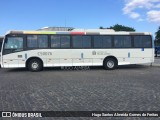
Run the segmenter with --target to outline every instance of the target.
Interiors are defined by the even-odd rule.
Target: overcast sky
[[[120,24],[132,27],[134,27],[137,31],[142,32],[148,31],[154,34],[160,24],[160,0],[0,0],[0,35],[4,35],[7,31],[12,30],[35,30],[43,27],[52,26],[58,26],[62,27],[66,26],[78,28],[99,28],[100,26],[107,27],[111,26],[115,24]]]

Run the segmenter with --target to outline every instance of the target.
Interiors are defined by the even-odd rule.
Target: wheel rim
[[[114,66],[114,62],[110,60],[107,62],[107,67],[109,68],[113,68]]]
[[[38,69],[39,65],[37,62],[33,62],[32,65],[33,70],[34,69]]]

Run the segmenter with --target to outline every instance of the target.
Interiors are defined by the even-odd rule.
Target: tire
[[[36,59],[31,59],[28,64],[28,69],[33,72],[37,72],[42,70],[43,69],[43,65],[41,61],[42,60]]]
[[[115,70],[113,69],[117,68],[117,64],[118,64],[116,60],[112,58],[109,58],[105,60],[104,63],[104,68],[108,70]]]

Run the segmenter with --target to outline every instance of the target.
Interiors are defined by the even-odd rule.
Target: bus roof
[[[20,31],[15,31],[15,30],[7,32],[7,36],[9,34],[52,34],[50,35],[55,34],[53,35],[57,34],[61,34],[72,35],[152,35],[151,33],[147,32],[129,32],[121,31],[117,32],[113,30],[109,30],[93,29],[84,30],[80,29],[76,29],[78,30],[68,31],[22,31],[24,30]]]

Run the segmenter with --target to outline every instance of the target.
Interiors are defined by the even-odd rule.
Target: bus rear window
[[[134,47],[139,48],[148,48],[152,47],[152,45],[151,36],[134,36]]]

